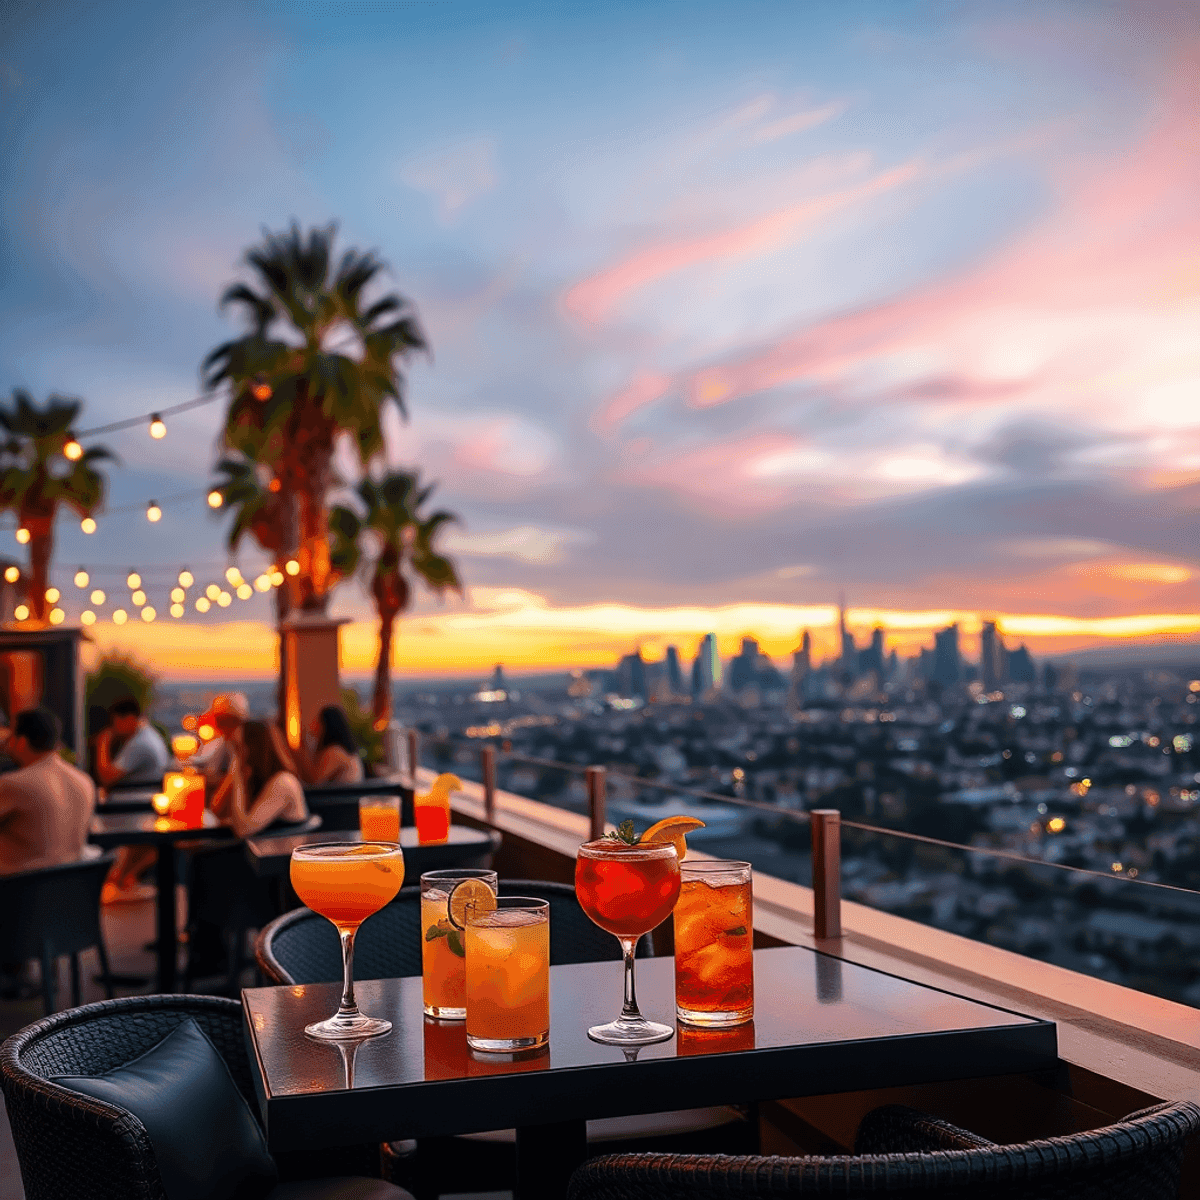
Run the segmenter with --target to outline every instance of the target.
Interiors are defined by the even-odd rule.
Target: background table
[[[245,990],[243,997],[258,1093],[270,1146],[279,1150],[518,1127],[518,1186],[521,1198],[565,1195],[566,1178],[586,1153],[586,1119],[1052,1069],[1058,1061],[1055,1026],[796,946],[755,951],[755,1021],[722,1033],[681,1029],[671,1041],[629,1052],[589,1041],[587,1027],[614,1018],[621,1006],[621,966],[617,962],[551,967],[551,1035],[549,1051],[508,1061],[468,1051],[463,1025],[423,1020],[420,978],[356,982],[357,1000],[363,1012],[392,1020],[391,1034],[342,1048],[306,1038],[302,1027],[335,1011],[341,991],[335,984]],[[674,1012],[672,958],[640,960],[637,968],[640,1008],[648,1018],[670,1021]]]
[[[176,987],[177,933],[176,874],[175,849],[179,842],[232,836],[232,831],[222,824],[206,808],[200,827],[188,826],[169,818],[137,813],[104,813],[102,809],[93,817],[89,831],[89,841],[104,848],[126,845],[151,845],[157,848],[156,876],[157,944],[157,991],[172,992]]]
[[[499,849],[502,839],[499,832],[451,824],[447,843],[423,845],[418,844],[416,829],[402,827],[399,840],[404,852],[406,882],[417,883],[421,873],[428,870],[490,866],[491,856]],[[270,878],[284,878],[288,874],[292,851],[297,847],[324,841],[360,841],[362,835],[357,831],[326,831],[316,834],[276,836],[261,835],[246,840],[246,851],[252,867],[259,876]]]

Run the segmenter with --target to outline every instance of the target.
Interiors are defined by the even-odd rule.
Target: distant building
[[[804,630],[799,645],[793,653],[790,686],[790,699],[792,704],[802,706],[807,697],[804,690],[805,680],[812,670],[812,639],[809,630]]]
[[[703,696],[715,687],[719,687],[722,679],[722,669],[714,633],[708,633],[701,639],[693,665],[692,680],[692,695],[698,697]]]
[[[501,664],[497,664],[494,668],[489,685],[492,691],[508,691],[509,687]]]
[[[727,681],[727,686],[731,692],[739,692],[749,687],[757,685],[757,677],[759,669],[760,649],[756,640],[746,636],[742,640],[740,653],[730,660]]]
[[[995,621],[988,621],[983,624],[981,638],[980,677],[986,691],[990,692],[996,690],[1007,678],[1006,662],[1007,652]]]
[[[962,669],[959,647],[959,630],[956,622],[935,634],[935,643],[933,657],[933,681],[945,686],[955,685],[961,681]]]
[[[645,701],[648,697],[646,666],[639,649],[633,653],[622,657],[618,666],[618,693],[628,698],[639,698]]]
[[[680,659],[677,647],[669,644],[666,649],[665,658],[666,680],[668,691],[673,696],[683,696],[685,691]]]
[[[873,631],[870,644],[857,653],[858,673],[864,675],[873,672],[880,681],[884,674],[884,632],[882,628],[877,626]]]
[[[1007,674],[1010,681],[1017,683],[1026,683],[1031,684],[1036,682],[1036,665],[1025,644],[1007,655]]]
[[[843,673],[852,677],[857,674],[858,662],[858,651],[852,634],[846,628],[844,597],[839,597],[839,628],[840,664]]]

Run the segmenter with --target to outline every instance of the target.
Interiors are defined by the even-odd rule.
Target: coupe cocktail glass
[[[675,955],[676,1016],[683,1023],[713,1027],[738,1025],[753,1018],[753,935],[751,865],[747,862],[688,860],[681,864],[681,889],[673,915]]]
[[[497,873],[491,870],[458,868],[429,871],[421,875],[421,907],[423,1002],[425,1015],[441,1020],[464,1020],[466,1015],[465,997],[466,957],[465,920],[457,910],[467,908],[467,904],[456,904],[451,908],[451,898],[458,888],[457,898],[466,897],[472,890],[472,884],[459,888],[465,881],[476,881],[496,895],[498,886]]]
[[[362,922],[393,899],[403,883],[404,863],[401,848],[397,843],[379,841],[320,843],[296,848],[292,854],[290,872],[291,884],[303,904],[333,922],[340,936],[343,956],[344,982],[342,998],[337,1013],[329,1019],[306,1026],[305,1032],[311,1036],[331,1040],[370,1037],[390,1032],[391,1022],[365,1016],[358,1011],[353,988],[353,953],[355,936]]]
[[[578,850],[575,885],[577,898],[588,917],[598,926],[615,935],[621,944],[624,961],[624,1000],[621,1016],[612,1022],[590,1028],[587,1035],[597,1042],[626,1046],[647,1044],[669,1039],[675,1031],[671,1026],[645,1020],[637,1006],[634,975],[634,954],[638,939],[658,926],[672,912],[680,891],[680,864],[674,845],[668,842],[631,845],[611,839],[601,839],[583,844]]]

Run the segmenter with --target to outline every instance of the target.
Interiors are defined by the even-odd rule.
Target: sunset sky
[[[830,648],[839,592],[864,634],[877,620],[905,653],[957,618],[970,640],[985,617],[1041,655],[1133,638],[1200,637],[1200,8],[1193,3],[702,3],[607,3],[591,7],[467,2],[40,5],[17,0],[0,17],[0,387],[83,396],[87,428],[195,397],[200,360],[239,326],[215,304],[262,228],[339,222],[341,244],[377,249],[420,314],[434,351],[409,370],[410,421],[389,420],[390,462],[419,466],[464,523],[447,538],[469,586],[461,600],[422,599],[400,631],[398,677],[607,664],[639,643],[652,658],[674,641],[688,657],[708,629],[730,653],[745,632],[781,657],[807,626]],[[222,524],[203,505],[222,411],[215,404],[172,419],[161,443],[141,427],[102,438],[122,456],[95,536],[63,516],[54,573],[71,621],[85,605],[71,578],[82,563],[109,594],[95,632],[100,645],[127,645],[178,678],[270,672],[274,647],[265,597],[172,622],[165,594],[183,564],[205,585],[227,566]],[[353,583],[336,593],[348,669],[365,671],[374,652],[368,600]],[[116,628],[107,620],[132,566],[144,575],[159,620]],[[263,562],[249,546],[238,564],[249,575]],[[142,515],[150,497],[164,504],[157,526]],[[0,531],[0,555],[24,556]]]

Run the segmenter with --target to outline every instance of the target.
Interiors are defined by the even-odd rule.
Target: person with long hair
[[[296,760],[304,780],[311,785],[354,783],[360,782],[364,776],[363,763],[346,714],[340,706],[330,705],[321,709],[312,722],[310,732],[315,742],[315,749],[311,754],[303,744],[296,753]]]
[[[250,720],[230,740],[231,757],[230,768],[214,796],[211,805],[213,813],[240,837],[252,836],[276,823],[292,823],[304,821],[309,815],[302,786],[293,761],[281,734],[275,726],[264,721]]]

